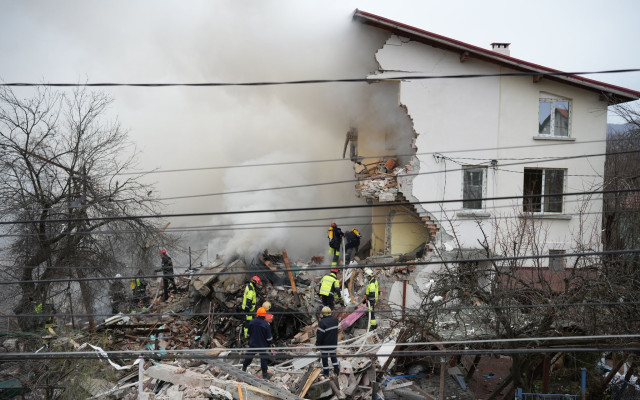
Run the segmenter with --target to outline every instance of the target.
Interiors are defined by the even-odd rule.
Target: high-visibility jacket
[[[365,294],[366,298],[370,301],[375,301],[377,302],[379,294],[379,285],[377,280],[375,277],[371,277],[366,287],[366,291]]]
[[[139,278],[131,278],[130,281],[130,288],[132,291],[137,289],[138,288],[142,288],[143,284],[141,279]]]
[[[253,282],[249,282],[245,288],[243,299],[242,306],[243,311],[247,312],[251,312],[255,311],[257,302],[257,297],[256,290],[255,286]]]
[[[336,274],[332,271],[330,274],[323,276],[321,281],[319,293],[322,296],[329,296],[333,293],[334,297],[341,298],[340,291],[340,284]]]

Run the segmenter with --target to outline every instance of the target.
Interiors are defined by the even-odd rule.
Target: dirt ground
[[[467,383],[472,392],[475,394],[476,400],[486,400],[492,392],[509,374],[509,369],[511,365],[511,358],[503,356],[493,357],[483,356],[480,361],[472,377]]]

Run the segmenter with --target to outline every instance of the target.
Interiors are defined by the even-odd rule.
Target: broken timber
[[[245,382],[257,387],[278,398],[288,400],[304,400],[302,398],[280,388],[250,374],[242,371],[229,364],[216,360],[206,360],[206,362],[224,371],[230,375]]]
[[[293,296],[296,303],[296,306],[300,307],[300,299],[298,295],[294,277],[291,270],[289,261],[288,256],[285,250],[283,248],[282,253],[286,269],[290,282],[292,289]]]

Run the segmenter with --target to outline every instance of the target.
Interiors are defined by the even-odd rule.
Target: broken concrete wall
[[[414,250],[423,243],[428,242],[430,238],[430,234],[428,228],[422,220],[410,209],[406,207],[392,206],[387,207],[377,207],[373,209],[372,254],[397,255],[408,253]]]

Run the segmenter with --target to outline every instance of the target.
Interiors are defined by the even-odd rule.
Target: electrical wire
[[[223,224],[170,227],[163,231],[168,233],[181,232],[233,231],[264,229],[288,229],[305,228],[314,229],[325,226],[325,224],[285,225],[291,223],[299,223],[319,221],[326,221],[328,218],[304,218],[300,219]],[[513,210],[515,205],[486,205],[480,209],[459,208],[446,210],[450,213],[470,213],[462,217],[457,218],[471,219],[512,220],[525,218],[540,219],[559,217],[560,218],[608,214],[609,215],[631,214],[638,213],[639,209],[629,209],[605,211],[591,211],[542,214],[488,215],[479,214],[474,216],[474,213],[486,213],[490,211],[509,209]],[[367,226],[385,225],[387,221],[377,222],[368,222],[375,219],[385,219],[385,216],[360,215],[356,216],[344,215],[340,216],[332,216],[331,220],[340,221],[361,218],[365,221],[350,222],[350,225]],[[77,230],[73,231],[73,235],[107,235],[137,233],[136,229],[108,229],[104,230],[86,231]],[[39,237],[39,233],[5,233],[1,237]],[[563,205],[585,203],[582,199],[571,200],[565,199]],[[401,221],[392,223],[395,225],[415,224],[419,221]],[[415,215],[411,212],[396,213],[396,215]],[[601,200],[601,196],[594,199]]]
[[[466,79],[492,77],[527,77],[534,76],[538,77],[559,76],[569,77],[583,75],[631,73],[629,72],[640,72],[639,68],[592,71],[566,72],[559,71],[537,72],[507,72],[484,74],[426,75],[410,75],[388,76],[381,78],[351,78],[329,79],[314,79],[283,81],[226,82],[177,83],[87,83],[52,83],[44,82],[40,83],[18,82],[0,82],[0,86],[9,87],[143,87],[147,88],[182,87],[224,87],[298,85],[335,83],[374,83],[384,81],[448,79]]]
[[[562,308],[581,308],[586,309],[604,307],[610,308],[629,307],[637,307],[640,303],[636,301],[624,301],[620,302],[604,302],[552,303],[494,305],[462,306],[440,306],[436,303],[429,303],[429,310],[431,314],[456,312],[470,310],[475,313],[498,310],[530,310]],[[55,317],[59,318],[72,317],[78,318],[101,317],[113,317],[114,313],[104,312],[94,313],[46,313],[0,314],[0,319],[39,318]],[[385,316],[396,316],[401,313],[406,317],[424,317],[426,313],[418,307],[403,307],[399,304],[391,303],[387,304],[392,309],[376,309],[374,313]],[[237,317],[244,318],[247,314],[246,312],[222,311],[224,312],[179,313],[169,314],[174,317],[190,319],[198,317]],[[125,317],[134,317],[142,319],[151,318],[166,317],[168,312],[137,312],[116,314]],[[268,311],[275,316],[286,316],[309,315],[308,311]],[[217,294],[237,294],[237,292],[222,292],[216,291]],[[118,329],[118,325],[114,324],[107,328]],[[159,291],[157,291],[153,301],[159,297]],[[102,302],[106,305],[111,302]]]
[[[326,211],[330,210],[372,208],[387,207],[391,204],[395,206],[403,206],[431,204],[452,203],[463,201],[465,199],[445,199],[441,200],[419,201],[409,201],[390,203],[366,204],[306,207],[271,209],[239,210],[233,211],[220,211],[189,213],[158,214],[120,216],[107,216],[76,218],[59,218],[44,220],[30,220],[0,221],[0,225],[21,225],[39,223],[89,222],[92,221],[116,221],[150,219],[212,216],[256,214],[290,212]],[[557,196],[557,194],[535,194],[531,195],[500,196],[477,198],[473,200],[494,201],[524,199],[542,199],[546,197],[550,197]],[[640,192],[640,189],[631,189],[582,191],[578,192],[564,192],[561,196],[578,196],[600,194],[629,193]]]
[[[559,142],[521,145],[454,150],[422,152],[407,154],[362,155],[357,157],[360,159],[379,159],[392,157],[396,158],[420,156],[426,156],[438,154],[452,154],[476,152],[487,151],[499,151],[516,149],[539,148],[546,147],[565,146],[569,145],[573,147],[585,144],[602,143],[613,143],[635,141],[631,138],[607,138],[607,139],[570,142],[563,141]],[[240,164],[221,166],[193,167],[189,168],[167,169],[157,169],[141,171],[132,171],[118,172],[112,176],[127,175],[144,175],[165,173],[186,172],[226,169],[262,167],[288,165],[322,163],[327,162],[353,162],[347,158],[337,158],[335,159],[303,160],[274,162],[268,163]],[[517,160],[521,161],[528,160],[535,160],[535,158],[491,158],[498,161],[505,160]]]
[[[533,255],[468,258],[452,260],[440,260],[383,263],[376,263],[341,266],[330,266],[339,270],[356,269],[362,268],[365,265],[371,268],[404,267],[408,267],[420,265],[436,265],[454,263],[474,263],[524,260],[579,257],[589,257],[605,255],[620,255],[640,253],[640,249],[628,249],[624,250],[614,250],[583,252],[558,254],[549,254]],[[59,283],[95,281],[113,280],[115,278],[109,277],[68,278],[54,279],[45,279],[6,281],[0,281],[0,285],[8,285],[30,283]],[[203,276],[209,276],[213,273],[203,273],[167,274],[161,276],[155,275],[145,275],[123,276],[119,278],[124,280],[134,278],[158,278],[163,277],[167,278]],[[217,276],[247,274],[247,271],[222,271],[214,273]],[[326,271],[329,265],[321,265],[316,267],[308,266],[304,271]],[[266,273],[273,273],[274,271],[268,268],[252,269],[251,273],[255,274]],[[285,269],[276,272],[286,273]]]

